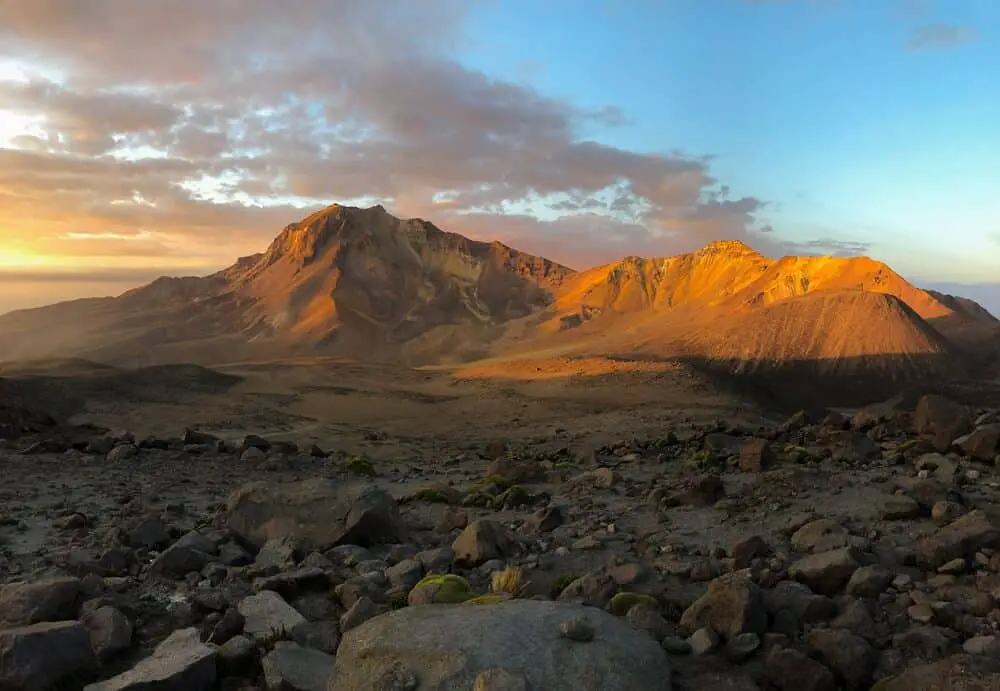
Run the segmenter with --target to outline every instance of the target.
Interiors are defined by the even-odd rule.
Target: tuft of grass
[[[566,573],[559,576],[552,584],[550,591],[551,599],[557,599],[568,586],[580,578],[580,575],[575,573]]]
[[[292,633],[283,627],[272,627],[267,635],[256,640],[256,647],[260,650],[262,655],[267,653],[274,649],[276,643],[282,641],[292,641]]]
[[[904,453],[923,444],[923,440],[919,439],[910,439],[903,443],[899,446],[898,451]]]
[[[608,606],[608,610],[616,616],[624,616],[633,607],[640,604],[648,604],[658,606],[658,601],[653,597],[648,595],[624,591],[620,591],[611,600]]]
[[[808,451],[806,448],[799,445],[789,443],[784,448],[784,453],[789,454],[803,455],[807,455]]]
[[[351,473],[368,477],[376,477],[377,473],[371,460],[366,455],[352,456],[347,463],[347,470]]]
[[[503,570],[493,572],[491,578],[490,593],[496,595],[506,594],[513,597],[521,597],[527,585],[523,582],[523,570],[519,567],[507,565]]]

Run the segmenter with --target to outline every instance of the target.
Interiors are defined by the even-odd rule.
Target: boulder
[[[814,592],[826,595],[836,595],[844,588],[860,565],[854,548],[845,547],[837,549],[810,555],[792,564],[789,568],[789,576],[795,580],[805,584]]]
[[[226,516],[227,526],[244,541],[259,549],[271,538],[294,537],[321,551],[337,545],[349,544],[366,547],[381,543],[403,541],[405,537],[404,525],[395,500],[385,491],[373,485],[347,485],[324,478],[315,478],[301,482],[279,483],[254,482],[235,490],[228,498]]]
[[[765,634],[767,626],[767,613],[763,603],[760,588],[750,580],[749,572],[744,570],[725,575],[712,581],[709,585],[707,592],[684,611],[680,623],[682,627],[691,632],[706,627],[710,628],[728,640],[744,633]]]
[[[918,555],[921,562],[928,566],[936,568],[954,559],[973,556],[976,551],[984,547],[993,547],[1000,544],[1000,532],[995,521],[982,510],[974,510],[962,516],[921,540],[919,544]]]
[[[878,653],[866,640],[845,630],[827,629],[815,629],[806,638],[807,648],[839,676],[843,680],[848,691],[868,691],[878,659]]]
[[[343,636],[327,691],[373,691],[386,688],[431,689],[474,689],[481,672],[498,667],[504,669],[509,677],[525,680],[527,688],[551,691],[578,691],[585,688],[606,691],[670,691],[671,673],[666,654],[653,639],[606,612],[576,604],[531,600],[513,600],[491,605],[440,605],[409,607],[371,619]],[[581,621],[593,631],[588,641],[570,638],[561,631],[569,621]]]
[[[156,557],[150,566],[150,572],[156,574],[179,579],[191,572],[199,572],[216,558],[193,547],[178,543],[168,548]]]
[[[326,691],[334,660],[332,656],[316,650],[308,649],[287,641],[279,641],[261,662],[266,689],[278,691]]]
[[[119,651],[126,649],[131,645],[133,630],[133,626],[129,620],[123,613],[111,606],[103,606],[92,612],[83,619],[83,623],[88,631],[91,645],[96,655],[101,659],[109,658]]]
[[[455,540],[452,547],[455,557],[455,563],[459,565],[476,566],[490,560],[506,557],[514,544],[514,538],[502,524],[488,519],[480,519],[467,526]]]
[[[248,636],[256,640],[264,640],[276,634],[290,634],[297,625],[304,623],[306,619],[277,593],[269,590],[265,590],[245,598],[238,604],[238,611],[245,619],[243,632]]]
[[[761,472],[774,464],[776,457],[770,442],[765,439],[756,438],[745,442],[740,447],[740,454],[739,463],[740,469],[746,472]]]
[[[834,676],[830,670],[820,663],[793,649],[776,647],[769,652],[765,662],[765,674],[768,680],[781,691],[835,691],[837,687]]]
[[[15,691],[23,690],[30,691],[48,689],[65,680],[95,672],[98,666],[87,631],[81,623],[75,622],[47,622],[0,631],[0,689]]]
[[[1000,451],[1000,423],[995,423],[978,427],[970,433],[954,441],[965,453],[974,459],[985,462],[991,462]]]
[[[971,431],[973,422],[971,411],[967,408],[939,395],[925,395],[918,402],[913,420],[914,428],[917,434],[929,435],[935,448],[942,453],[947,452],[955,439]]]
[[[0,627],[23,626],[42,622],[63,621],[76,619],[78,598],[80,591],[80,580],[74,577],[58,577],[29,583],[18,582],[0,586]]]
[[[141,660],[129,670],[111,679],[86,686],[83,691],[145,691],[150,688],[159,691],[208,691],[215,688],[217,672],[216,659],[216,650],[200,642],[198,629],[192,627],[175,631],[156,647],[151,655]]]

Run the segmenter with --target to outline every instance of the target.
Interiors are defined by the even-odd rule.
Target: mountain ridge
[[[497,242],[482,242],[442,230],[424,219],[398,219],[381,207],[362,208],[334,205],[286,226],[263,252],[243,257],[227,268],[204,277],[162,278],[113,298],[67,303],[0,316],[0,360],[46,357],[76,357],[132,365],[187,361],[209,364],[231,358],[320,353],[414,365],[459,362],[540,348],[557,348],[569,353],[610,353],[654,357],[697,357],[735,372],[774,371],[784,363],[812,361],[815,372],[888,372],[890,379],[936,375],[955,368],[941,364],[1000,339],[1000,323],[975,301],[918,289],[881,262],[869,258],[797,257],[768,258],[738,240],[713,241],[693,252],[669,257],[630,257],[579,271]]]

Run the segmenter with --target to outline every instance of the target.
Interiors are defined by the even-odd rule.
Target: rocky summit
[[[494,442],[436,451],[437,459],[414,463],[388,453],[372,456],[261,434],[222,435],[191,428],[156,438],[84,424],[32,428],[11,438],[0,451],[4,477],[0,531],[0,688],[7,690],[345,691],[546,690],[920,691],[1000,688],[1000,412],[927,395],[909,408],[809,411],[757,424],[698,419],[586,449]],[[373,448],[387,439],[369,435]]]

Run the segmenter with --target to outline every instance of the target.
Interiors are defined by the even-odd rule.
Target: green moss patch
[[[651,596],[632,592],[618,592],[611,600],[608,606],[609,611],[616,616],[624,616],[633,607],[640,604],[646,604],[658,606],[657,600]]]

